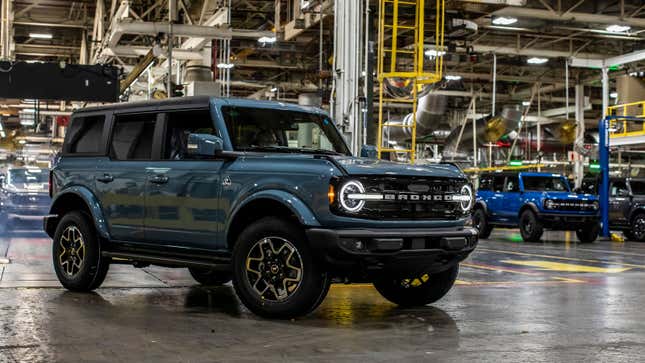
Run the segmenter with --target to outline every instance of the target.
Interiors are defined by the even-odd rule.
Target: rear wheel
[[[632,218],[630,235],[632,240],[641,242],[645,241],[645,213],[639,213]]]
[[[599,234],[600,230],[600,225],[597,223],[591,223],[584,226],[584,228],[576,230],[576,234],[579,240],[584,243],[590,243],[594,242],[597,238]]]
[[[525,242],[539,242],[543,233],[543,227],[541,223],[538,219],[536,215],[533,211],[527,209],[521,214],[520,219],[520,230],[522,237]]]
[[[189,271],[192,277],[199,283],[203,285],[212,286],[217,286],[222,285],[232,280],[232,273],[228,271],[216,271],[211,269],[205,268],[196,268],[190,267]]]
[[[240,234],[233,251],[233,275],[234,287],[241,301],[253,312],[264,317],[286,319],[305,315],[314,310],[322,301],[329,290],[330,280],[328,275],[314,258],[303,230],[300,226],[280,218],[266,217],[250,225]]]
[[[100,242],[90,218],[86,214],[79,211],[74,211],[64,215],[57,226],[52,248],[54,269],[59,280],[63,286],[69,290],[86,292],[98,288],[103,282],[109,269],[110,259],[101,256]]]
[[[473,218],[473,226],[477,228],[479,232],[479,238],[485,239],[489,237],[492,231],[493,227],[489,225],[485,211],[481,208],[474,211]]]
[[[459,265],[457,264],[444,271],[431,274],[425,274],[417,278],[401,277],[393,277],[385,275],[378,277],[373,283],[378,292],[385,298],[391,302],[403,307],[409,307],[422,306],[433,303],[445,296],[452,287],[457,277],[459,269]]]

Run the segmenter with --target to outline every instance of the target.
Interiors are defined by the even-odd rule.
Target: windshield
[[[41,169],[12,169],[8,171],[8,184],[19,184],[48,183],[48,174]]]
[[[639,181],[633,180],[631,180],[630,183],[632,194],[637,195],[645,195],[645,181],[637,180]]]
[[[527,191],[569,191],[568,186],[563,178],[558,176],[523,176],[524,190]]]
[[[271,109],[226,106],[221,108],[234,149],[238,151],[304,152],[349,155],[349,151],[330,119],[323,115],[312,113]]]

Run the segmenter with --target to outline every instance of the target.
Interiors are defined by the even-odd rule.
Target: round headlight
[[[463,185],[460,191],[460,196],[461,194],[462,198],[460,198],[460,205],[463,211],[466,212],[470,210],[473,205],[473,195],[472,188],[468,185]]]
[[[366,193],[364,187],[359,181],[353,180],[344,184],[341,188],[339,194],[339,201],[341,206],[348,212],[355,213],[360,211],[364,206],[366,202],[362,199],[356,199],[353,195]]]
[[[592,204],[593,211],[594,210],[598,210],[599,208],[599,203],[598,201],[594,201]]]
[[[544,207],[547,209],[553,209],[555,208],[555,204],[553,200],[548,199],[544,201]]]

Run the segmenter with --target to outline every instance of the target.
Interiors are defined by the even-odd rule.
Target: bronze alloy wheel
[[[85,258],[85,244],[83,236],[78,228],[73,225],[69,225],[63,232],[59,241],[60,247],[60,253],[58,257],[58,261],[61,268],[69,277],[75,276],[82,268]]]
[[[286,239],[278,237],[266,237],[256,242],[250,249],[246,259],[246,277],[250,285],[260,298],[266,301],[279,302],[285,301],[297,291],[301,284],[303,277],[303,264],[302,259],[298,251],[294,245]]]

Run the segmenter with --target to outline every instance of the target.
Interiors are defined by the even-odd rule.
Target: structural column
[[[335,97],[334,107],[332,111],[334,119],[339,126],[354,155],[359,155],[362,139],[361,107],[359,101],[361,70],[362,50],[363,32],[362,1],[335,1],[334,30],[334,57]]]
[[[575,109],[576,131],[576,137],[574,143],[574,150],[580,148],[584,142],[585,127],[584,108],[584,86],[578,83],[575,87]],[[584,176],[584,166],[582,158],[576,158],[574,166],[575,182],[575,187],[580,187]]]

